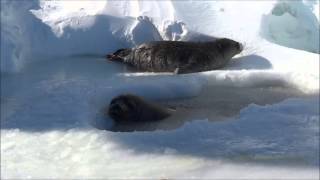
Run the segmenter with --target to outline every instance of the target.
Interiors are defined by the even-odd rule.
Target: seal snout
[[[241,52],[244,48],[243,44],[242,44],[238,42],[237,45],[237,49]]]

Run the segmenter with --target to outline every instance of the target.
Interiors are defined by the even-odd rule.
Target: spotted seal
[[[120,49],[113,53],[106,56],[109,60],[127,64],[139,71],[156,72],[174,72],[179,74],[200,72],[213,70],[225,67],[232,57],[244,50],[242,44],[233,40],[225,38],[221,38],[213,41],[205,42],[194,42],[172,41],[152,41],[133,48],[124,49]]]

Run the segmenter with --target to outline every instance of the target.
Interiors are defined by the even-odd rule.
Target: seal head
[[[224,38],[220,39],[219,39],[214,43],[212,44],[216,44],[218,51],[222,53],[225,59],[230,59],[234,56],[240,53],[243,49],[243,45],[240,43],[236,41],[230,39]]]
[[[110,117],[117,122],[123,123],[134,122],[138,122],[151,121],[160,120],[170,116],[170,114],[169,110],[165,108],[150,102],[148,102],[141,98],[137,96],[130,94],[124,94],[126,95],[121,95],[116,97],[111,101],[107,112]]]

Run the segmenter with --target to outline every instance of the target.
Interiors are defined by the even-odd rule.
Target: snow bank
[[[2,7],[6,10],[0,14],[3,21],[1,31],[3,39],[1,49],[2,58],[1,72],[15,72],[20,71],[24,67],[26,62],[31,62],[35,59],[46,59],[54,57],[62,57],[78,55],[86,55],[103,56],[109,52],[113,51],[120,48],[133,46],[145,41],[158,40],[162,40],[158,32],[148,18],[140,18],[136,19],[131,17],[119,17],[102,14],[91,15],[98,12],[93,12],[92,7],[101,7],[101,3],[97,2],[86,8],[87,3],[83,2],[74,7],[71,5],[78,2],[69,2],[41,1],[40,6],[38,1],[22,1],[23,3],[12,1],[2,1]]]
[[[42,132],[26,132],[15,129],[1,130],[1,165],[1,176],[7,178],[140,178],[230,178],[280,178],[316,179],[319,175],[318,165],[319,161],[319,141],[318,137],[319,131],[319,102],[317,97],[305,99],[290,99],[275,105],[261,106],[251,105],[241,111],[239,117],[228,121],[212,123],[205,121],[195,121],[173,131],[140,132],[130,133],[116,133],[91,129],[81,129],[75,128],[67,130],[58,130]]]
[[[263,39],[272,36],[268,30],[273,27],[283,27],[276,26],[276,19],[295,13],[295,23],[303,22],[298,33],[299,37],[283,35],[287,31],[284,29],[277,31],[276,35],[287,38],[286,40],[272,41],[290,47],[297,45],[301,49],[309,50],[317,47],[319,24],[313,13],[314,5],[303,2],[290,3],[286,2],[281,3],[271,2],[229,2],[210,1],[198,2],[183,2],[175,1],[151,2],[101,1],[90,4],[84,1],[72,6],[73,2],[63,1],[23,1],[24,6],[13,1],[2,1],[2,7],[6,10],[1,13],[3,21],[1,32],[5,38],[1,40],[2,45],[1,62],[1,72],[14,72],[21,71],[25,64],[35,60],[50,59],[54,57],[62,57],[80,55],[102,56],[118,48],[131,47],[147,41],[167,39],[189,41],[203,41],[215,39],[215,37],[230,37],[245,44],[245,50],[242,54],[242,64],[236,68],[249,70],[246,66],[260,67],[267,63],[271,65],[263,68],[288,73],[297,73],[307,79],[318,77],[319,71],[318,55],[303,53],[269,43]],[[311,90],[318,89],[314,82]],[[241,11],[248,8],[253,11]],[[291,59],[289,67],[287,59]],[[259,55],[252,58],[252,54]],[[292,82],[296,85],[301,82]],[[239,65],[238,62],[232,65]],[[263,57],[263,61],[258,56]]]
[[[280,178],[316,179],[319,175],[319,100],[319,54],[311,52],[319,52],[319,42],[315,33],[319,30],[318,2],[304,1],[299,2],[253,1],[106,1],[1,1],[1,156],[1,178],[148,178],[180,178],[184,177],[205,178]],[[217,37],[229,37],[245,44],[245,51],[222,70],[183,75],[148,73],[128,73],[123,66],[105,61],[101,56],[118,48],[131,47],[146,41],[155,40],[208,41]],[[192,121],[175,130],[167,131],[120,133],[98,130],[91,126],[91,122],[111,98],[119,94],[128,92],[137,94],[149,99],[162,100],[199,97],[204,91],[209,103],[204,107],[195,100],[193,108],[199,106],[200,112],[215,113],[227,104],[237,116],[223,122],[208,122],[205,117],[198,121]],[[293,96],[289,92],[295,89],[303,91],[302,95],[314,95],[310,98],[288,99],[278,104],[261,106],[237,102],[243,99],[270,98],[271,104]],[[273,98],[280,95],[271,90],[270,96],[260,96],[250,92],[282,87],[290,94],[274,101]],[[252,88],[248,95],[239,97],[236,101],[226,100],[224,90],[232,93],[243,88],[243,92]],[[211,101],[208,97],[219,97]]]
[[[320,53],[319,44],[319,20],[313,12],[313,9],[319,9],[318,5],[319,1],[314,1],[315,5],[314,6],[308,6],[308,4],[301,1],[289,2],[291,1],[278,2],[273,8],[270,14],[264,16],[262,22],[262,35],[271,41],[285,46],[300,49],[305,50],[316,53]],[[309,3],[312,4],[311,0]]]
[[[40,30],[34,29],[31,27],[36,26],[41,26],[40,20],[33,18],[29,10],[33,8],[37,8],[37,4],[36,1],[23,1],[19,2],[15,1],[1,1],[1,72],[8,71],[15,69],[19,69],[23,67],[28,56],[30,56],[31,46],[31,40],[37,42],[38,38],[29,34],[33,33],[36,34],[40,31],[41,33],[41,27],[39,27]]]

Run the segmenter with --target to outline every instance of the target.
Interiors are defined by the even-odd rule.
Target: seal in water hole
[[[146,43],[134,48],[128,49],[120,49],[113,53],[106,56],[109,60],[127,64],[133,67],[139,71],[160,72],[174,72],[180,74],[207,71],[217,69],[224,67],[230,60],[234,56],[243,50],[242,44],[233,40],[225,38],[221,38],[214,41],[204,42],[194,42],[172,41],[154,41]]]
[[[170,116],[172,110],[167,108],[161,107],[162,106],[147,101],[135,95],[129,94],[123,94],[125,95],[120,95],[112,99],[108,108],[108,110],[107,114],[117,123],[143,122],[150,121],[154,121],[164,119]]]

